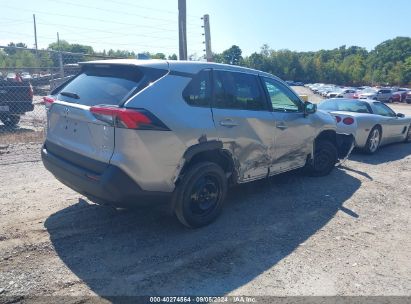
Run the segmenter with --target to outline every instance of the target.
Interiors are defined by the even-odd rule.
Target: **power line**
[[[89,8],[95,10],[97,10],[114,14],[127,15],[135,17],[139,17],[144,19],[162,21],[167,21],[171,23],[175,23],[175,20],[159,18],[148,17],[146,16],[133,13],[129,12],[106,9],[99,7],[95,7],[87,5],[65,1],[59,0],[54,0],[54,2],[58,2],[61,3],[78,7]]]
[[[176,32],[176,29],[173,29],[155,26],[143,25],[128,23],[116,21],[110,21],[91,17],[87,17],[87,19],[93,21],[102,22],[106,24],[115,24],[142,28],[153,29],[164,32]],[[74,19],[84,20],[84,17],[77,16],[58,13],[52,13],[53,15],[63,17]],[[6,5],[2,6],[14,10],[31,12],[31,10],[27,9],[11,7]],[[24,19],[6,19],[6,20],[19,22],[22,21],[22,23],[31,23],[31,21],[23,22]],[[37,9],[36,14],[45,14],[49,15],[50,13],[51,12],[39,11]],[[200,28],[201,27],[196,25],[195,27],[196,27]],[[188,31],[191,32],[195,32],[192,30]],[[202,33],[198,31],[197,33],[201,34]],[[194,28],[191,26],[187,28]],[[60,26],[64,26],[59,24],[58,24]],[[5,20],[4,18],[1,20]]]
[[[35,13],[38,14],[46,14],[47,16],[51,14],[55,16],[59,16],[64,17],[77,19],[82,20],[84,20],[84,17],[74,15],[70,15],[58,13],[43,11],[36,10]],[[106,24],[116,24],[132,26],[134,27],[139,25],[128,23],[127,23],[115,21],[110,21],[106,19],[100,19],[91,17],[87,17],[87,20],[102,22]],[[4,7],[15,10],[20,11],[32,12],[32,10],[22,8],[18,8],[5,5],[1,6]],[[148,26],[144,25],[139,27],[148,28],[154,28],[158,28],[154,26]],[[168,28],[164,28],[161,30],[168,31],[175,31]]]
[[[96,28],[90,28],[74,26],[70,25],[70,26],[63,25],[51,23],[41,22],[37,22],[37,24],[48,25],[59,26],[65,28],[82,29],[99,32],[104,33],[113,34],[118,35],[119,34],[123,36],[137,36],[151,38],[155,38],[169,40],[174,40],[174,38],[164,37],[155,36],[151,36],[143,34],[128,33],[120,32],[116,32],[98,29]]]
[[[117,1],[110,0],[110,3],[118,4],[122,5],[144,9],[153,11],[162,12],[170,14],[177,15],[178,13],[178,11],[174,11],[156,8],[143,6],[141,5],[137,5],[133,3],[127,3],[119,1],[115,0]],[[187,17],[193,18],[197,19],[202,17],[200,16],[191,15],[187,14]]]
[[[169,45],[164,45],[158,46],[160,45],[154,45],[136,44],[131,42],[129,43],[115,43],[116,46],[126,46],[136,48],[159,48],[169,50],[174,50],[177,48],[176,47]],[[13,34],[19,36],[32,37],[32,34],[28,34],[20,33],[16,34],[15,32],[12,32],[0,30],[1,33]],[[38,35],[39,38],[44,38],[49,39],[53,41],[55,41],[55,37],[48,36]],[[102,41],[95,41],[87,40],[88,43],[93,43],[102,45]],[[114,47],[109,47],[112,48]]]

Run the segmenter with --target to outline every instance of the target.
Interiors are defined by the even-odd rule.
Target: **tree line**
[[[259,52],[255,52],[248,56],[243,56],[241,47],[234,45],[221,53],[214,54],[214,62],[243,66],[260,70],[273,74],[285,80],[290,80],[308,82],[320,82],[347,85],[411,85],[411,37],[398,37],[383,42],[370,51],[358,46],[343,46],[330,50],[323,50],[312,52],[301,52],[286,50],[273,50],[267,45],[263,45]],[[59,63],[58,53],[52,52],[28,50],[24,43],[11,43],[6,47],[0,50],[0,68],[51,67],[57,67]],[[107,51],[95,52],[91,46],[76,44],[72,44],[62,39],[59,44],[55,42],[50,44],[47,50],[62,51],[62,55],[64,64],[97,59],[104,57],[121,58],[136,58],[137,54],[132,51],[111,49]],[[150,53],[146,52],[142,55],[155,59],[162,59],[177,60],[176,54],[167,55],[163,53]],[[190,59],[198,59],[194,54]],[[70,54],[64,52],[77,53]]]
[[[262,46],[260,51],[247,56],[243,57],[240,47],[235,45],[221,53],[214,55],[214,61],[229,64],[240,65],[271,73],[285,80],[291,80],[315,83],[320,82],[347,85],[411,85],[411,37],[398,37],[383,42],[370,51],[358,46],[343,46],[330,50],[322,50],[314,52],[299,52],[287,50],[273,50],[267,45]]]

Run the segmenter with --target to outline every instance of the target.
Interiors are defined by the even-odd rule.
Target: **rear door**
[[[80,74],[57,92],[53,92],[56,99],[48,110],[48,126],[46,146],[48,141],[52,147],[59,146],[87,157],[108,163],[114,150],[114,128],[112,124],[97,119],[90,111],[90,107],[97,105],[113,105],[120,106],[130,97],[146,86],[153,79],[147,76],[148,70],[136,66],[101,64],[94,64],[85,66]]]
[[[230,151],[234,157],[239,170],[239,181],[243,182],[267,176],[269,167],[271,162],[271,156],[275,129],[272,118],[262,87],[257,75],[229,71],[213,70],[213,100],[212,104],[213,116],[219,139],[223,142],[224,148]]]

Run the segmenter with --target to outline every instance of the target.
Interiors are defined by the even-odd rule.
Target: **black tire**
[[[390,97],[388,100],[388,103],[392,103],[393,101],[392,97],[391,99]]]
[[[227,192],[227,179],[225,173],[221,167],[214,163],[210,162],[203,162],[194,165],[187,170],[175,189],[172,201],[174,207],[174,211],[179,221],[184,225],[191,228],[198,228],[209,224],[215,220],[219,215]]]
[[[16,115],[6,115],[8,116],[3,116],[0,118],[3,123],[6,127],[16,127],[20,120],[20,116]]]
[[[378,149],[380,145],[382,132],[381,128],[378,126],[374,126],[370,132],[368,137],[367,140],[366,144],[364,148],[364,152],[368,154],[374,154]]]
[[[329,141],[323,140],[318,140],[315,144],[314,159],[308,162],[305,168],[306,173],[311,176],[319,177],[328,175],[333,169],[338,160],[337,155],[337,149],[333,143]]]
[[[407,133],[407,135],[404,141],[406,143],[410,143],[411,141],[411,124],[408,128]]]

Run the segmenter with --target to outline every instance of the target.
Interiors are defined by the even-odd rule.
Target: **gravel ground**
[[[316,178],[306,177],[297,171],[232,189],[222,215],[214,224],[199,230],[190,230],[183,227],[170,215],[166,206],[132,210],[119,210],[95,205],[58,182],[44,169],[39,156],[40,144],[0,144],[0,298],[18,297],[75,295],[82,296],[96,295],[109,301],[119,295],[273,295],[280,296],[339,295],[356,296],[360,295],[411,296],[411,205],[411,144],[397,144],[384,147],[374,157],[355,152],[342,168],[336,168],[328,177]]]

